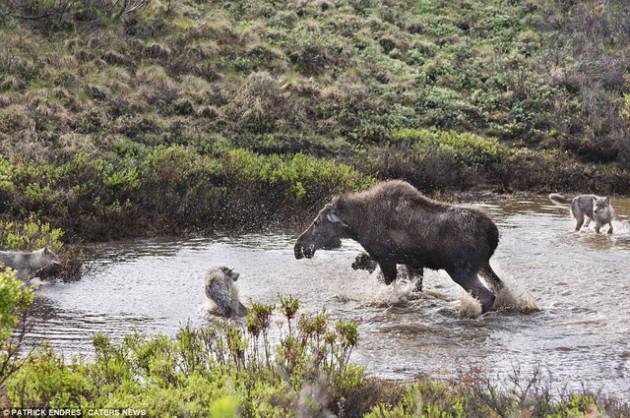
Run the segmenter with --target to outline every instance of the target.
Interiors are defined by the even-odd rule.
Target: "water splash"
[[[495,267],[495,270],[502,279],[505,286],[501,290],[496,293],[496,298],[494,304],[494,310],[503,311],[522,313],[526,314],[541,311],[534,297],[528,290],[523,288],[513,280],[510,274],[502,269]]]
[[[482,313],[482,309],[481,305],[478,300],[473,297],[467,292],[462,289],[459,297],[460,301],[459,312],[459,316],[462,318],[474,318],[478,317]]]
[[[336,291],[335,300],[342,302],[358,302],[360,307],[386,308],[394,306],[406,306],[409,302],[417,299],[422,295],[415,291],[415,283],[403,278],[395,280],[391,285],[386,285],[383,281],[378,269],[372,273],[362,271],[353,271],[346,274],[346,280]]]
[[[497,293],[494,305],[494,310],[518,312],[526,314],[541,311],[532,294],[528,290],[511,289],[506,286]]]
[[[533,296],[528,290],[522,288],[514,283],[509,277],[509,275],[499,269],[495,268],[504,283],[504,287],[495,294],[496,298],[493,307],[493,311],[514,312],[526,314],[541,311]],[[459,300],[460,298],[459,315],[463,318],[475,318],[481,314],[481,306],[478,300],[473,297],[466,291],[460,290]]]

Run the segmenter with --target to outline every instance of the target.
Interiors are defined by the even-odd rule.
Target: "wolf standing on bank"
[[[548,198],[554,203],[559,204],[570,204],[570,210],[577,223],[575,228],[576,232],[580,230],[586,217],[586,228],[589,225],[591,220],[595,220],[595,229],[598,234],[601,227],[607,224],[609,225],[608,233],[612,235],[613,231],[612,221],[615,216],[615,212],[610,202],[609,197],[601,197],[594,195],[578,195],[571,200],[561,194],[551,193]]]
[[[61,264],[56,254],[46,247],[39,250],[30,252],[14,251],[0,251],[0,268],[9,267],[17,271],[17,278],[23,280],[28,280],[41,271],[60,266]]]

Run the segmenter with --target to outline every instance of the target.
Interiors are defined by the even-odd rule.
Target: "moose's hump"
[[[340,197],[339,200],[342,206],[347,203],[351,206],[357,204],[377,207],[381,210],[400,208],[416,204],[420,204],[428,207],[433,206],[443,206],[438,202],[434,201],[420,193],[413,185],[401,180],[389,180],[378,184],[362,192],[349,193]]]

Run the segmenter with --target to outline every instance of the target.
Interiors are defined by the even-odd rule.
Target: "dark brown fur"
[[[477,210],[435,201],[424,196],[408,183],[401,181],[387,181],[379,184],[363,192],[345,194],[336,198],[322,209],[311,225],[298,239],[295,245],[295,258],[312,257],[317,249],[334,246],[341,237],[355,239],[379,265],[388,285],[396,279],[398,263],[406,265],[410,273],[426,268],[446,270],[453,279],[481,302],[483,313],[493,306],[495,296],[477,277],[478,272],[497,290],[502,287],[502,282],[490,267],[489,260],[498,245],[499,236],[497,227],[487,215]]]

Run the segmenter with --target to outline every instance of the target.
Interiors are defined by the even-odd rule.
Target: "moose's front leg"
[[[379,261],[379,266],[384,278],[385,284],[389,285],[396,280],[397,274],[397,264],[390,261]]]

